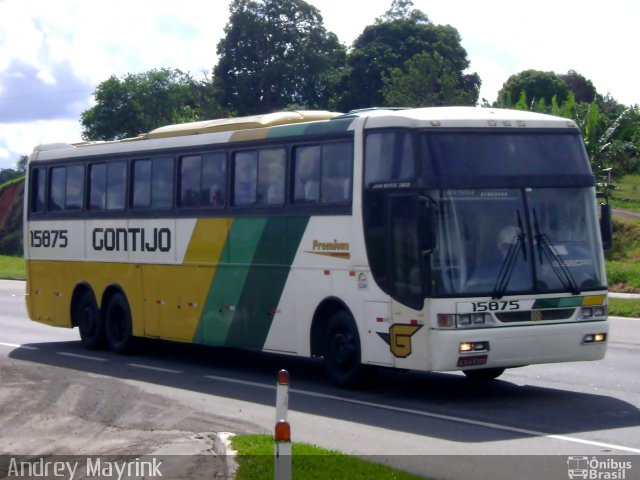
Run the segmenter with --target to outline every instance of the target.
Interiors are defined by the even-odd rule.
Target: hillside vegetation
[[[22,225],[24,177],[19,177],[0,186],[0,254],[14,256],[22,256],[23,252]]]

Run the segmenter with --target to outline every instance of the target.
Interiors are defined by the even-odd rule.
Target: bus
[[[598,360],[605,356],[608,335],[607,286],[594,179],[578,127],[572,120],[531,112],[469,107],[442,107],[410,109],[372,109],[345,114],[318,111],[286,112],[161,127],[137,137],[116,141],[36,146],[28,161],[24,232],[27,271],[26,300],[30,319],[57,327],[78,327],[82,344],[90,349],[108,348],[119,354],[135,350],[138,337],[322,358],[328,377],[339,386],[358,385],[376,366],[418,371],[461,371],[472,380],[492,380],[509,368],[545,363]]]

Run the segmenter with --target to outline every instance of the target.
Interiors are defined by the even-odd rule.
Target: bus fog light
[[[600,343],[605,342],[606,340],[607,334],[605,333],[598,333],[594,334],[588,334],[584,336],[583,340],[583,344]]]
[[[459,345],[459,353],[478,352],[485,352],[490,350],[489,343],[488,341],[481,341],[479,342],[461,342]]]

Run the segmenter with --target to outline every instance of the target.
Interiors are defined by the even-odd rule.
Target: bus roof
[[[378,108],[357,110],[344,114],[326,111],[289,111],[243,117],[211,120],[164,126],[138,136],[121,140],[77,143],[55,143],[36,146],[29,160],[43,161],[92,155],[132,154],[176,147],[190,147],[270,138],[343,132],[353,128],[354,121],[360,120],[366,129],[387,127],[430,128],[578,128],[573,120],[526,111],[473,107],[428,107],[412,109],[392,109]]]
[[[426,108],[406,109],[357,111],[352,113],[353,116],[368,116],[366,128],[379,128],[393,126],[404,126],[414,128],[442,127],[449,128],[578,128],[576,123],[570,119],[528,111],[493,108],[471,107],[428,107]]]

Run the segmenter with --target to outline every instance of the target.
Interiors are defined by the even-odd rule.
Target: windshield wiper
[[[499,299],[503,297],[513,273],[516,263],[518,246],[519,248],[520,245],[524,261],[526,262],[527,258],[526,254],[525,237],[521,216],[519,210],[517,213],[518,228],[521,233],[514,236],[509,247],[506,255],[501,265],[498,275],[496,285],[494,286],[493,299]]]
[[[538,247],[540,263],[542,265],[544,255],[551,266],[553,271],[565,288],[570,290],[574,296],[581,293],[569,269],[563,261],[558,255],[555,249],[551,243],[547,235],[540,232],[536,210],[534,207],[533,212],[535,237]]]

